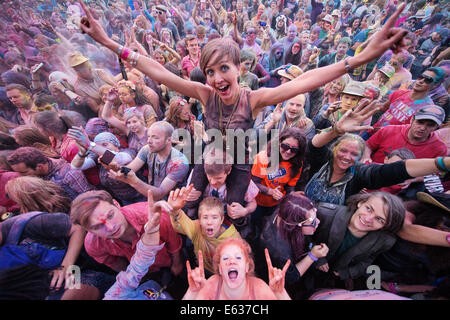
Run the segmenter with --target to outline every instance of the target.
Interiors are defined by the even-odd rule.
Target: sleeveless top
[[[223,280],[221,276],[220,278],[217,289],[215,297],[214,301],[215,300],[220,300],[220,293],[222,288],[222,284]],[[249,280],[250,292],[250,299],[248,300],[256,300],[254,289],[254,286],[252,282],[250,281]]]
[[[254,121],[249,99],[250,90],[241,87],[239,98],[235,105],[225,105],[221,100],[218,94],[215,92],[209,97],[204,110],[205,124],[205,129],[217,129],[221,131],[223,135],[227,128],[232,130],[242,129],[244,133],[248,130],[253,128]],[[248,135],[245,138],[245,161],[247,165],[249,153],[248,146]],[[235,152],[235,156],[234,163],[236,163],[237,157],[237,152]],[[221,115],[220,109],[222,109],[222,117]],[[235,142],[235,151],[237,147]],[[240,139],[236,140],[239,142]]]

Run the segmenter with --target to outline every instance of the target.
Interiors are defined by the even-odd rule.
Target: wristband
[[[122,60],[125,60],[126,61],[130,53],[130,50],[128,48],[124,48],[121,56]]]
[[[353,73],[354,70],[350,65],[348,61],[350,58],[351,57],[346,57],[348,58],[344,59],[345,67],[346,72],[349,73]]]
[[[80,158],[84,158],[88,155],[86,153],[82,155],[82,153],[81,155],[79,151],[77,154]]]
[[[441,171],[445,172],[449,171],[446,167],[443,161],[443,157],[437,157],[439,158],[435,158],[435,164],[437,168]]]
[[[121,56],[124,48],[124,46],[120,45],[119,44],[118,53],[117,51],[119,58]]]
[[[450,170],[446,167],[443,159],[445,158],[443,157],[439,157],[438,160],[438,162],[441,168],[443,168],[444,171],[448,171]]]
[[[160,228],[160,225],[158,224],[159,225],[150,230],[147,230],[148,222],[144,225],[144,230],[146,234],[152,234],[158,232]]]
[[[315,262],[318,261],[318,258],[314,256],[311,252],[308,252],[308,256]]]

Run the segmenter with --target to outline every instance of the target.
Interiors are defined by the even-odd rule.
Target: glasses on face
[[[249,30],[251,31],[247,31],[247,33],[245,34],[250,35],[257,33],[253,30]]]
[[[300,148],[292,147],[289,145],[285,143],[281,143],[280,146],[286,153],[289,149],[289,151],[294,154],[298,153],[299,149]]]
[[[425,83],[430,84],[434,82],[434,78],[430,76],[423,74],[422,74],[418,76],[418,80],[420,80],[424,79]]]
[[[317,225],[317,217],[312,218],[312,217],[309,218],[303,221],[298,224],[299,227],[310,227],[315,228]],[[307,223],[309,224],[306,224]]]
[[[302,227],[309,227],[316,228],[317,224],[317,216],[316,216],[313,218],[311,217],[298,223],[294,223],[288,222],[283,219],[280,220],[284,221],[282,222],[288,225]],[[273,222],[274,224],[276,220],[276,219],[278,216],[279,215],[275,215]],[[316,209],[313,210],[316,211]]]

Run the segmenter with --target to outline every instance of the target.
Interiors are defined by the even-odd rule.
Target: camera
[[[123,166],[120,168],[120,172],[123,173],[125,178],[127,178],[128,173],[132,170],[131,169],[127,167]]]

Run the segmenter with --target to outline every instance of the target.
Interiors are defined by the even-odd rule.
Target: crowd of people
[[[0,295],[0,299],[57,300],[194,300],[220,300],[437,299],[450,298],[450,99],[449,2],[438,0],[410,0],[403,4],[396,0],[130,0],[70,1],[51,0],[25,0],[0,2]]]

